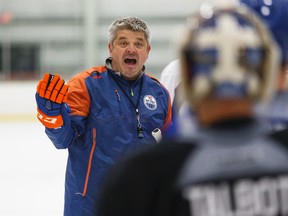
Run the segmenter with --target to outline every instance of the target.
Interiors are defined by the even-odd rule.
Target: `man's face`
[[[112,59],[112,67],[114,71],[118,71],[128,80],[136,80],[141,72],[142,68],[148,57],[151,48],[149,44],[148,44],[146,40],[143,32],[136,32],[128,30],[119,30],[115,39],[113,43],[109,43],[108,45],[110,56]]]

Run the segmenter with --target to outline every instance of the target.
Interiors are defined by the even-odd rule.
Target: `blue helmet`
[[[243,3],[256,12],[264,21],[267,27],[269,28],[281,51],[282,59],[282,63],[284,64],[288,62],[288,0],[240,0],[241,3]]]

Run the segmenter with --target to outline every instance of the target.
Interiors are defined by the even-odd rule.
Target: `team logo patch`
[[[155,110],[157,107],[157,103],[155,98],[151,95],[146,95],[145,97],[144,95],[143,101],[144,105],[150,110]]]

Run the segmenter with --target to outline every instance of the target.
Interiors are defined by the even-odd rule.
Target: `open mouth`
[[[125,64],[131,65],[135,65],[137,62],[137,60],[133,58],[128,58],[124,59]]]

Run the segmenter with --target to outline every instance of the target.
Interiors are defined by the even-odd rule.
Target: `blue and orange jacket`
[[[131,83],[120,76],[106,66],[98,66],[82,72],[73,77],[68,83],[69,88],[67,98],[67,103],[71,109],[70,120],[65,122],[61,128],[55,129],[50,129],[46,128],[47,135],[58,149],[68,148],[69,153],[66,173],[65,194],[65,206],[64,215],[95,215],[96,209],[96,199],[100,191],[105,172],[112,165],[122,156],[126,153],[133,151],[150,144],[156,144],[151,132],[156,128],[163,130],[169,126],[171,122],[171,107],[169,93],[156,79],[143,73],[139,79]],[[142,139],[138,137],[138,123],[135,108],[140,93],[138,108],[144,136]]]

